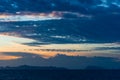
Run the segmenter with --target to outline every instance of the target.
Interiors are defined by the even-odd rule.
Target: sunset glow
[[[116,43],[107,43],[107,44],[50,44],[50,45],[29,46],[29,45],[24,45],[24,43],[32,43],[32,42],[38,42],[36,40],[33,40],[33,39],[28,39],[28,38],[21,38],[21,37],[9,36],[9,35],[0,35],[1,39],[0,43],[2,43],[0,44],[0,53],[6,53],[7,52],[8,53],[8,52],[14,52],[14,53],[21,52],[21,53],[31,53],[31,54],[36,54],[42,56],[43,58],[50,58],[50,57],[55,57],[57,54],[64,54],[64,55],[68,55],[68,56],[94,56],[94,55],[100,55],[100,53],[104,53],[104,54],[101,54],[101,57],[103,55],[104,56],[104,54],[106,55],[106,54],[110,54],[110,53],[117,52],[113,50],[106,50],[104,51],[104,50],[101,51],[101,50],[95,50],[95,48],[102,48],[103,47],[103,48],[106,48],[109,47],[109,48],[112,48],[112,47],[120,47],[120,45]],[[0,57],[3,60],[4,59],[4,60],[9,60],[9,59],[19,59],[20,57],[17,56],[6,56],[4,55],[4,56]],[[108,55],[108,56],[111,56],[111,55]],[[116,56],[115,57],[116,57]]]

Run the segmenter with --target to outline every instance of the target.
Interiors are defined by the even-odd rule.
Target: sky
[[[0,65],[3,66],[17,66],[21,65],[42,66],[48,66],[63,67],[73,69],[84,69],[87,67],[91,66],[95,66],[102,67],[108,69],[116,69],[120,68],[120,60],[119,62],[120,56],[120,22],[119,24],[120,16],[120,1],[118,0],[58,0],[23,0],[17,1],[19,0],[0,0]]]

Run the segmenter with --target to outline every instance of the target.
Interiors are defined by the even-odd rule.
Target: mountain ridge
[[[11,67],[8,66],[4,67],[0,67],[0,70],[69,70],[66,68],[60,67],[46,66],[37,66],[23,65],[19,65],[21,66]]]

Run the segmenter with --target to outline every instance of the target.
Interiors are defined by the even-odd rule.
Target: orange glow
[[[4,55],[0,55],[0,60],[12,60],[22,58],[21,56],[14,56],[6,55],[2,54]]]
[[[0,18],[6,18],[8,16],[6,15],[0,15]]]
[[[36,54],[41,56],[45,58],[53,57],[57,55],[58,54],[62,54],[70,56],[82,56],[86,54],[82,52],[69,52],[59,51],[61,52],[53,51],[46,51],[40,50],[41,48],[40,47],[36,47],[24,45],[19,44],[15,44],[13,45],[0,48],[0,52],[15,52],[28,53]],[[12,46],[12,47],[11,48],[11,46]]]
[[[27,53],[36,54],[41,56],[45,58],[53,57],[57,55],[58,54],[63,54],[71,56],[85,55],[85,54],[78,52],[73,52],[59,51],[48,51],[45,49],[63,49],[67,50],[72,49],[79,50],[80,46],[75,44],[72,44],[72,47],[71,45],[67,45],[67,44],[63,47],[62,43],[61,45],[59,44],[45,45],[39,46],[41,47],[37,46],[32,46],[21,44],[22,43],[30,42],[34,42],[34,40],[23,38],[18,37],[20,36],[16,36],[12,37],[14,36],[8,36],[11,34],[7,33],[4,33],[4,36],[2,33],[0,36],[1,36],[1,40],[0,38],[2,44],[0,44],[0,51],[1,53],[10,52],[16,52]]]
[[[115,51],[113,50],[104,50],[106,51],[102,50],[103,51],[99,50],[93,50],[97,47],[120,47],[120,45],[115,43],[99,44],[56,44],[42,45],[34,46],[24,45],[24,43],[32,43],[36,42],[35,40],[26,38],[23,38],[16,35],[17,36],[10,36],[10,34],[8,33],[3,34],[5,35],[1,34],[0,35],[0,53],[4,53],[3,54],[2,56],[0,56],[0,60],[8,60],[22,58],[18,56],[12,56],[4,55],[5,52],[6,53],[7,51],[7,53],[11,52],[10,53],[14,52],[12,53],[26,53],[24,54],[28,53],[32,54],[39,55],[44,58],[47,58],[54,57],[59,54],[61,54],[69,56],[98,56],[96,55],[102,56],[100,55],[104,56],[106,54],[111,53],[115,53],[111,51]],[[106,56],[110,56],[112,55],[108,55]],[[102,53],[104,54],[101,54]]]

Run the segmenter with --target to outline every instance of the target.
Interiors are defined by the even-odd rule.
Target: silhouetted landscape
[[[46,67],[42,66],[44,67],[36,66],[32,66],[24,65],[20,65],[22,66],[14,67],[8,67],[10,66],[4,67],[0,67],[0,70],[69,70],[67,68],[63,68],[55,67]]]
[[[99,67],[98,68],[97,66],[95,70],[95,67],[96,66],[92,66],[83,70],[82,69],[80,70],[81,69],[77,70],[72,70],[64,68],[50,67],[41,67],[35,66],[21,65],[23,66],[13,67],[1,67],[0,70],[0,80],[119,80],[120,78],[119,73],[120,75],[120,70],[111,70],[103,69]],[[93,69],[91,68],[93,67]]]

